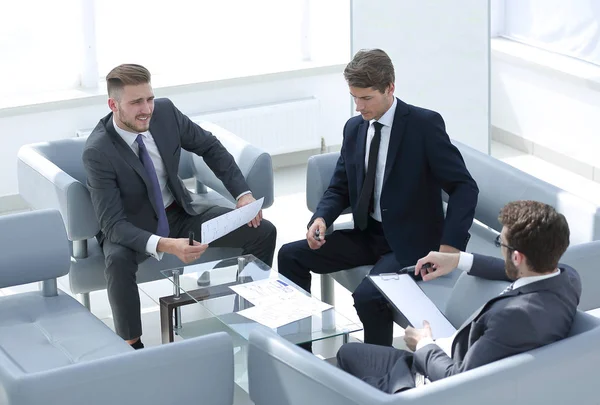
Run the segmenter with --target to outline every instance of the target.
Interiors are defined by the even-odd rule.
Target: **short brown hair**
[[[509,203],[502,208],[499,217],[499,222],[507,228],[506,237],[507,244],[512,248],[524,254],[526,258],[526,263],[531,270],[538,273],[543,273],[555,269],[559,260],[569,245],[569,239],[570,233],[568,224],[565,216],[557,212],[552,206],[536,201],[517,201]]]
[[[344,71],[344,76],[349,86],[361,88],[375,88],[383,94],[389,85],[395,82],[395,78],[394,67],[390,58],[382,49],[362,49],[357,52],[351,62],[349,62]]]
[[[135,64],[122,64],[112,69],[106,77],[107,85],[107,90],[109,97],[118,99],[121,91],[125,85],[136,85],[150,83],[151,79],[151,74],[145,67]]]

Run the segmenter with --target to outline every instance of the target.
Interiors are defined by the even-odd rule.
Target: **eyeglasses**
[[[501,242],[501,235],[499,234],[496,238],[494,244],[495,242],[495,246],[499,248],[499,247],[503,246],[509,250],[511,250],[513,251],[518,250],[512,247]]]

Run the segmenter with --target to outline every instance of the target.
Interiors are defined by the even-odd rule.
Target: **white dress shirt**
[[[164,163],[153,138],[149,131],[140,133],[143,137],[143,141],[154,165],[163,200],[163,206],[166,208],[175,200],[167,184],[167,175]],[[117,126],[113,118],[113,123],[116,131],[139,158],[139,146],[136,141],[138,133],[127,131]],[[154,257],[158,260],[162,260],[162,252],[157,252],[157,246],[161,236],[153,234],[146,243],[146,253]]]
[[[439,338],[434,341],[432,338],[425,338],[420,340],[416,347],[417,350],[429,344],[436,344],[451,358],[451,351],[452,343],[458,332],[458,331],[451,336],[443,338]],[[537,276],[522,277],[516,280],[513,284],[513,290],[524,286],[531,283],[556,276],[560,274],[560,270],[556,269],[553,273]],[[460,252],[459,262],[456,269],[468,272],[471,270],[473,262],[473,255],[465,252]]]
[[[374,189],[374,212],[370,214],[374,219],[380,222],[382,221],[380,203],[381,194],[390,139],[391,131],[397,104],[397,100],[394,96],[394,100],[392,105],[384,115],[377,121],[383,125],[381,129],[381,140],[379,148],[378,155]],[[367,133],[365,156],[365,174],[368,169],[368,160],[371,142],[375,134],[375,129],[373,123],[376,121],[371,119]]]

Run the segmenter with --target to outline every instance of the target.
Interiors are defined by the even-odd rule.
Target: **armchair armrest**
[[[200,122],[199,125],[204,129],[216,136],[223,145],[234,158],[246,180],[255,198],[258,199],[264,197],[264,201],[263,208],[267,208],[272,205],[274,198],[274,193],[273,170],[271,156],[266,152],[250,144],[244,140],[228,131],[210,122]],[[230,194],[222,183],[207,166],[202,158],[192,154],[192,168],[194,175],[198,181],[220,194],[235,204],[235,197]]]
[[[250,333],[248,359],[249,392],[251,400],[258,405],[300,405],[321,403],[330,405],[363,404],[370,404],[389,403],[391,396],[382,392],[290,343],[266,328],[256,328]]]
[[[18,153],[17,169],[19,193],[33,209],[43,209],[47,208],[60,210],[69,239],[73,241],[92,238],[99,232],[99,226],[91,202],[90,196],[85,184],[71,176],[47,157],[46,150],[65,148],[64,155],[68,155],[70,149],[82,148],[85,138],[75,138],[55,142],[34,144],[21,147]],[[71,155],[73,159],[80,159],[73,165],[79,165],[82,171],[81,153]]]
[[[18,380],[14,387],[14,391],[21,399],[20,404],[31,405],[51,402],[66,405],[77,405],[134,404],[157,405],[180,403],[200,403],[210,405],[231,405],[233,401],[233,348],[231,338],[224,332],[204,336],[174,343],[121,354],[92,361],[80,363],[44,372],[29,374]]]

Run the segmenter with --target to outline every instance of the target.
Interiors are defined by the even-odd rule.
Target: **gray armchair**
[[[40,281],[42,290],[0,297],[0,403],[8,405],[35,405],[46,403],[69,405],[141,404],[150,405],[177,403],[199,403],[217,405],[231,405],[233,401],[233,347],[231,339],[226,333],[218,333],[171,344],[136,351],[72,297],[58,290],[56,278],[68,273],[70,265],[70,250],[61,214],[55,210],[41,210],[0,217],[0,289]]]
[[[466,251],[500,257],[500,250],[494,246],[494,239],[502,230],[497,218],[501,208],[510,201],[527,199],[540,201],[551,205],[566,216],[571,230],[571,245],[560,261],[577,269],[585,286],[579,309],[584,310],[600,307],[600,274],[597,270],[600,256],[599,245],[591,242],[600,240],[600,208],[592,203],[532,176],[501,161],[458,142],[452,141],[460,151],[471,174],[476,181],[480,191],[473,224],[469,231],[471,235]],[[339,153],[330,153],[311,157],[308,162],[307,175],[307,205],[310,211],[314,212],[331,179]],[[362,266],[320,277],[323,301],[333,304],[333,279],[337,281],[350,291],[354,291],[373,266]],[[449,275],[421,285],[424,291],[439,308],[444,309],[452,288],[460,276],[460,272],[453,272]],[[353,226],[351,222],[334,226],[335,228]]]
[[[71,246],[72,259],[69,280],[71,292],[82,295],[82,301],[86,307],[90,307],[89,292],[106,289],[104,255],[94,236],[100,231],[86,185],[86,175],[82,161],[82,153],[87,138],[72,138],[23,146],[19,151],[17,165],[19,192],[32,209],[53,208],[61,212]],[[274,198],[272,161],[270,155],[220,127],[210,123],[202,123],[203,128],[213,133],[234,157],[255,197],[264,197],[264,208],[271,206]],[[235,200],[207,166],[201,158],[189,152],[182,150],[179,172],[181,179],[195,179],[196,191],[202,199],[215,205],[234,207]],[[160,262],[150,257],[140,265],[137,275],[138,284],[159,279],[161,270],[178,267],[183,264],[177,257],[166,254]],[[241,249],[211,247],[199,258],[198,263],[235,256],[241,253]]]
[[[579,403],[597,403],[597,391],[595,387],[596,371],[600,356],[597,343],[600,338],[600,319],[578,310],[568,338],[541,348],[497,361],[402,393],[391,395],[382,392],[281,338],[266,328],[258,328],[250,333],[248,359],[250,396],[256,405],[295,405],[314,404],[343,405],[408,404],[431,405],[468,405],[472,404],[503,405],[508,403],[518,405],[571,403],[575,397]],[[479,306],[501,291],[507,283],[480,279],[458,271],[460,275],[452,291],[447,310],[447,316],[453,324],[460,324]]]

